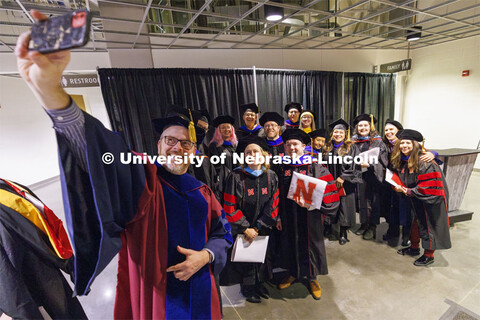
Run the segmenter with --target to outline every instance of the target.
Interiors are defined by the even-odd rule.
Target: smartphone
[[[31,34],[29,45],[29,50],[34,50],[44,54],[59,51],[81,47],[87,44],[89,39],[91,20],[91,13],[87,10],[78,10],[61,16],[57,16],[46,20],[39,21],[32,25]]]

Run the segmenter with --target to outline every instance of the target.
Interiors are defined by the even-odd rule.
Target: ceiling
[[[29,29],[32,20],[28,13],[29,9],[36,9],[48,15],[56,15],[82,8],[90,9],[93,16],[92,41],[85,47],[76,51],[103,51],[114,48],[125,49],[174,49],[197,48],[220,49],[406,49],[414,49],[480,35],[480,0],[195,0],[31,0],[0,0],[0,52],[11,52],[19,34]],[[266,6],[283,8],[285,18],[276,22],[266,21],[264,12]],[[406,41],[407,32],[416,32],[415,26],[423,27],[421,40]]]

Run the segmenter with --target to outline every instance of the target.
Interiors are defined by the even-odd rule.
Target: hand
[[[282,224],[281,220],[278,220],[276,224],[276,226],[277,230],[282,231]]]
[[[424,152],[424,153],[421,157],[420,155],[420,160],[427,162],[429,162],[433,161],[435,157],[433,153],[429,152]]]
[[[254,230],[256,229],[251,228],[247,228],[244,232],[245,238],[245,240],[249,241],[251,244],[257,235],[258,237],[258,232]]]
[[[17,41],[15,52],[17,59],[17,64],[20,75],[28,85],[40,103],[47,109],[61,109],[67,107],[70,102],[70,98],[60,85],[62,74],[70,59],[70,51],[64,51],[56,52],[44,55],[36,51],[28,51],[28,45],[30,38],[30,32],[25,32],[20,35]],[[44,20],[48,17],[32,9],[31,14],[37,20]]]
[[[306,204],[299,195],[293,198],[295,199],[293,199],[300,207],[308,209],[310,208],[310,205]]]
[[[361,163],[361,167],[364,168],[368,168],[370,165],[369,164],[364,162],[365,163]]]
[[[404,187],[396,187],[394,188],[396,192],[398,192],[402,193],[407,194],[407,189]]]
[[[345,180],[340,177],[339,176],[336,180],[335,184],[336,183],[337,190],[338,189],[342,188],[344,181]]]
[[[210,259],[210,254],[205,250],[197,251],[189,249],[184,248],[180,246],[177,246],[177,251],[182,254],[186,256],[186,260],[181,263],[175,265],[167,268],[166,272],[174,272],[175,278],[182,281],[186,281],[205,265],[209,263]]]

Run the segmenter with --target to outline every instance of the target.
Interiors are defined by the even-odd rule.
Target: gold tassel
[[[350,137],[350,127],[349,125],[347,132],[347,138],[346,142],[351,142]]]
[[[197,143],[195,127],[193,120],[192,114],[190,109],[188,109],[190,117],[190,120],[188,130],[190,140],[194,143]]]
[[[425,139],[423,139],[422,144],[422,152],[426,152],[426,150],[424,146],[425,142]]]
[[[375,128],[374,121],[374,117],[371,113],[370,115],[371,121],[371,131],[375,131],[376,130]]]

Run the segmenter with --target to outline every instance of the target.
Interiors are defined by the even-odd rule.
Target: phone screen
[[[35,23],[32,27],[29,49],[38,51],[42,53],[47,53],[69,49],[83,46],[89,41],[90,21],[90,13],[86,10],[80,10],[64,15],[55,17]]]

